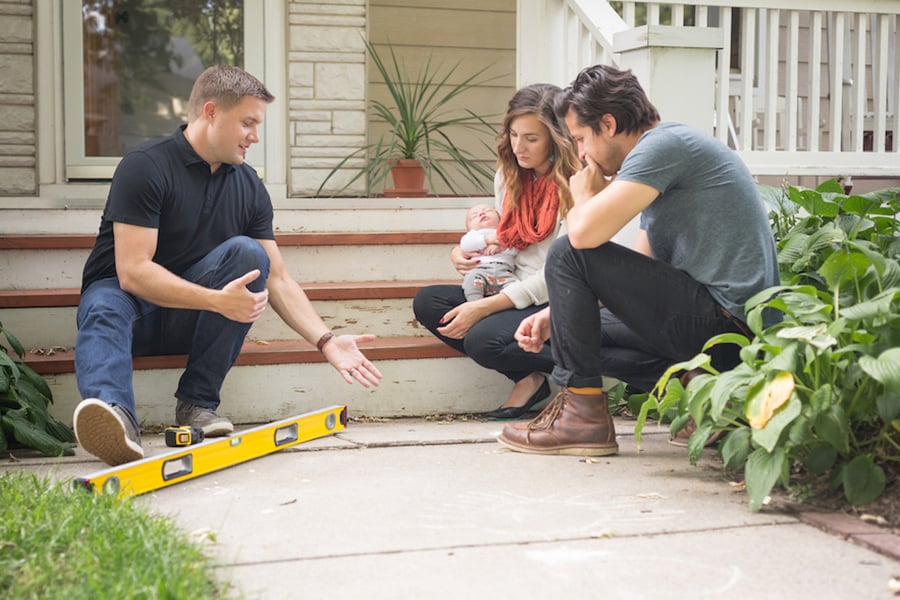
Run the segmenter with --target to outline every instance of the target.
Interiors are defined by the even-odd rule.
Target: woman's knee
[[[487,327],[484,322],[480,322],[471,328],[467,333],[463,341],[466,354],[480,365],[490,367],[496,357],[500,356],[511,340],[502,339],[493,328]]]
[[[440,320],[448,310],[465,300],[460,286],[432,285],[420,289],[416,294],[413,300],[413,310],[416,320],[423,325],[430,329],[438,326]],[[457,292],[460,298],[453,297]]]

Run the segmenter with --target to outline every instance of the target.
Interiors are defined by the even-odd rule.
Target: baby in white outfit
[[[517,249],[504,248],[497,239],[496,230],[500,222],[500,216],[497,210],[488,204],[477,204],[469,209],[466,219],[467,233],[461,238],[460,247],[464,252],[481,254],[480,263],[466,274],[462,285],[466,298],[470,301],[497,294],[507,284],[517,279],[514,272]]]

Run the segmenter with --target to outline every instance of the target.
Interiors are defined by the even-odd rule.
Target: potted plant
[[[453,193],[458,193],[460,179],[473,185],[480,190],[489,191],[494,172],[482,164],[474,154],[457,146],[449,136],[455,130],[469,130],[489,135],[492,140],[495,133],[484,117],[469,110],[453,109],[449,104],[462,93],[493,78],[481,78],[487,68],[482,69],[454,84],[447,83],[459,66],[460,62],[441,73],[440,65],[434,65],[430,55],[415,77],[410,77],[401,66],[392,46],[388,45],[389,55],[386,63],[368,40],[364,40],[366,49],[389,92],[390,102],[371,100],[372,111],[386,122],[389,128],[379,139],[356,150],[345,157],[329,172],[317,190],[319,195],[330,180],[351,161],[361,158],[366,161],[336,193],[344,191],[361,178],[366,178],[366,194],[370,196],[391,174],[395,187],[384,190],[387,196],[423,196],[429,192],[423,186],[427,179],[428,188],[434,189],[433,180],[435,173]],[[411,183],[403,184],[404,171],[413,171]]]

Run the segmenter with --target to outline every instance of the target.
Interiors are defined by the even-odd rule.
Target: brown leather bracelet
[[[322,352],[324,347],[327,342],[333,338],[335,334],[331,331],[328,331],[322,335],[319,339],[316,344],[318,351]]]

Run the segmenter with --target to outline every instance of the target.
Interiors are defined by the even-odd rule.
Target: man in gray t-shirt
[[[525,319],[515,334],[522,349],[535,350],[550,338],[555,366],[551,377],[563,389],[534,422],[507,425],[497,439],[513,450],[538,454],[611,455],[619,451],[603,387],[603,376],[616,378],[648,391],[667,368],[698,353],[709,338],[727,332],[747,333],[744,303],[754,294],[779,283],[775,245],[767,217],[751,174],[736,154],[710,136],[678,123],[664,123],[631,72],[600,65],[582,70],[557,107],[587,166],[569,181],[575,204],[566,217],[567,234],[552,245],[545,267],[550,307]],[[710,350],[713,366],[723,371],[738,365],[738,347],[721,343]],[[613,236],[638,214],[642,224],[632,250],[610,241]]]

